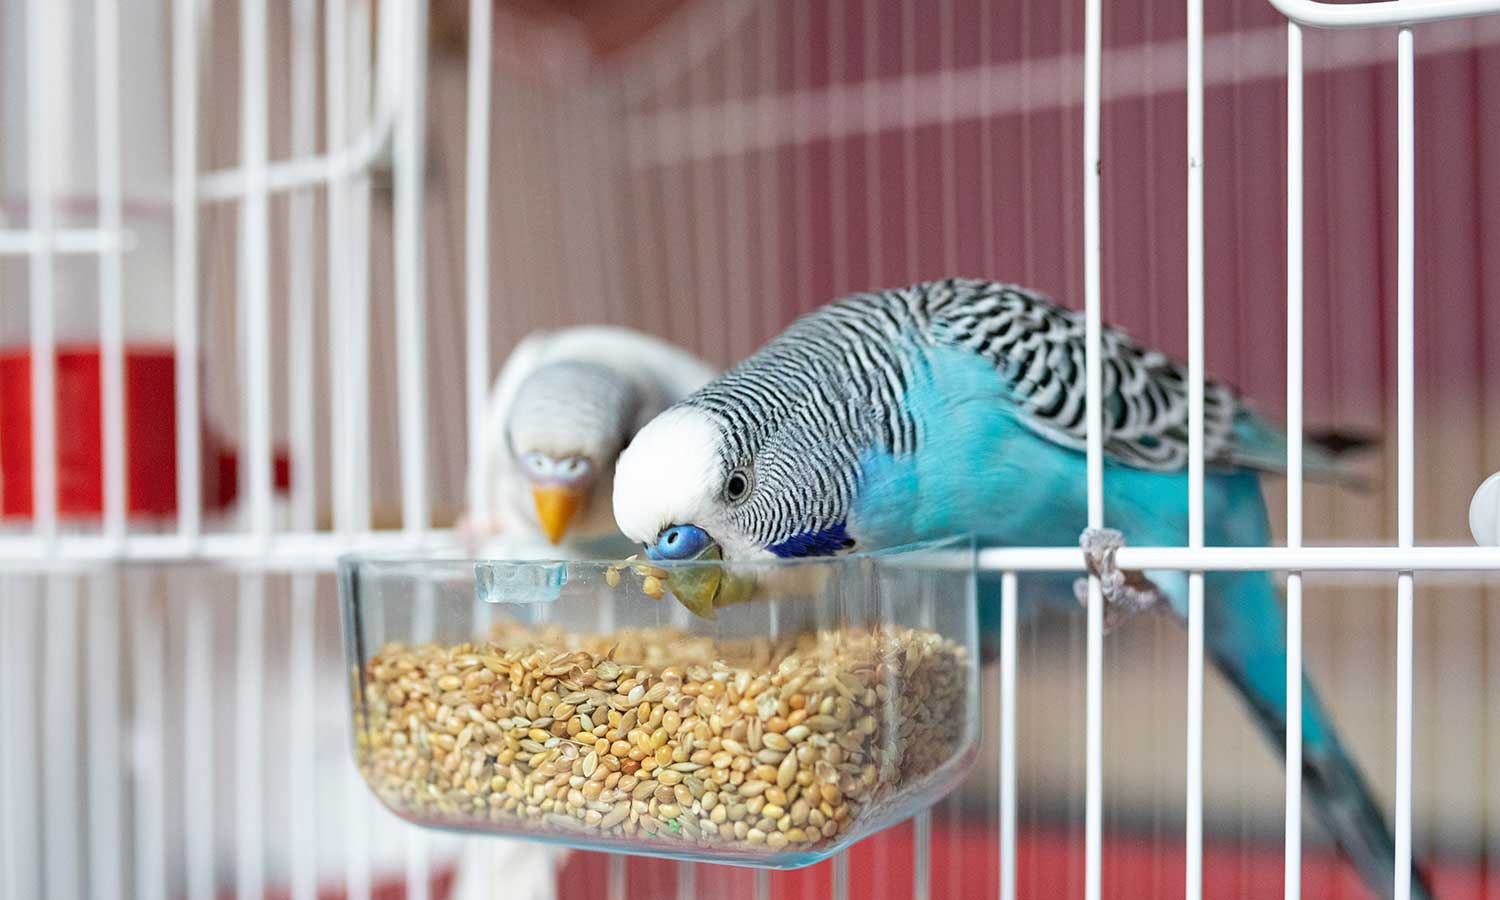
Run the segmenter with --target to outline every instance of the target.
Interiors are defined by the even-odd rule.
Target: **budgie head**
[[[596,486],[607,477],[637,418],[640,401],[635,389],[602,366],[570,361],[547,364],[530,373],[518,388],[505,429],[511,453],[530,487],[539,528],[554,545],[561,541],[571,522],[588,506]]]
[[[856,474],[847,434],[834,427],[816,431],[790,409],[733,402],[753,396],[756,390],[741,369],[664,412],[644,427],[621,455],[615,476],[614,507],[617,523],[627,537],[644,545],[648,557],[659,560],[721,559],[733,561],[832,555],[853,548],[844,528]]]

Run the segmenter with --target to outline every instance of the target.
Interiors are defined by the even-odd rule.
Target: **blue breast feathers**
[[[768,547],[769,551],[780,558],[796,558],[834,555],[852,548],[855,543],[845,529],[845,523],[841,522],[823,530],[795,535],[785,541]]]

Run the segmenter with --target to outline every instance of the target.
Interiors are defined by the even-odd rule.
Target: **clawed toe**
[[[1105,602],[1104,623],[1106,631],[1112,630],[1131,616],[1154,606],[1163,599],[1160,589],[1140,572],[1125,572],[1118,567],[1115,561],[1116,552],[1126,544],[1122,534],[1118,530],[1089,528],[1080,535],[1080,546],[1084,553],[1089,573],[1099,578],[1103,598]],[[1088,597],[1088,578],[1079,578],[1074,583],[1074,593],[1080,604],[1086,605]]]

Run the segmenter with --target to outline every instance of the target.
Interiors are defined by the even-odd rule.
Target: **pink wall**
[[[781,154],[782,209],[793,209],[780,241],[791,275],[783,283],[785,315],[848,290],[961,272],[1033,284],[1076,306],[1081,303],[1081,108],[1039,106],[1032,111],[817,142]],[[1308,33],[1305,53],[1310,73],[1306,83],[1306,199],[1307,393],[1310,417],[1326,416],[1334,403],[1377,408],[1394,375],[1395,78],[1393,36]],[[1210,369],[1275,411],[1283,407],[1285,347],[1285,40],[1274,10],[1262,2],[1208,5],[1206,32],[1227,39],[1229,52],[1206,60],[1212,84],[1205,94],[1206,283]],[[1419,366],[1422,396],[1473,391],[1498,365],[1485,337],[1500,325],[1500,268],[1484,263],[1500,249],[1500,121],[1484,119],[1500,100],[1500,47],[1495,30],[1461,25],[1417,31],[1416,46],[1478,44],[1422,57],[1417,68]],[[1110,101],[1103,117],[1104,288],[1107,319],[1175,353],[1185,351],[1186,268],[1185,99],[1180,89]],[[836,83],[997,66],[1082,51],[1081,4],[1005,3],[992,6],[988,39],[981,30],[981,0],[952,0],[952,45],[944,47],[945,22],[933,4],[904,24],[902,4],[880,3],[875,70],[865,67],[868,30],[857,2],[839,18],[836,4],[778,5],[778,91],[817,90]],[[1129,0],[1106,5],[1106,45],[1156,69],[1181,69],[1185,23],[1180,5]],[[1107,84],[1140,75],[1106,60]],[[827,43],[834,30],[843,33],[842,75]],[[871,153],[878,155],[878,193],[869,193]],[[717,58],[696,75],[718,85]],[[1273,51],[1275,78],[1262,77],[1266,49]],[[1022,84],[993,82],[992,91],[1019,94]],[[871,235],[870,214],[877,205],[883,228]],[[1146,40],[1163,46],[1139,59]],[[1045,102],[1057,89],[1032,86]]]

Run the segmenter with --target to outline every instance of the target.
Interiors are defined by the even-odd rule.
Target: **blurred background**
[[[129,533],[169,533],[177,527],[179,368],[201,375],[203,523],[208,533],[246,533],[248,381],[258,352],[269,366],[272,509],[276,531],[445,530],[461,512],[467,458],[465,290],[471,26],[465,0],[270,0],[263,68],[246,67],[241,3],[143,0],[116,9],[117,55],[96,52],[102,0],[0,3],[0,230],[102,228],[100,85],[118,89],[121,249]],[[615,322],[659,334],[728,365],[805,312],[846,292],[959,274],[1020,282],[1082,307],[1082,5],[1012,0],[519,0],[493,3],[485,213],[491,373],[526,332],[580,322]],[[470,843],[418,836],[369,804],[348,763],[345,688],[332,577],[279,571],[247,577],[205,561],[44,574],[14,553],[1,570],[0,891],[11,897],[440,895]],[[1417,543],[1470,545],[1465,513],[1474,488],[1500,465],[1500,182],[1500,19],[1417,28]],[[1396,102],[1393,31],[1306,32],[1306,422],[1394,436]],[[1285,22],[1264,0],[1228,0],[1204,11],[1207,368],[1276,418],[1285,407]],[[1186,354],[1185,18],[1182,4],[1123,0],[1105,4],[1103,125],[1103,293],[1106,320],[1175,355]],[[1443,897],[1500,896],[1500,607],[1493,582],[1436,573],[1417,579],[1415,839]],[[1175,623],[1141,619],[1108,637],[1105,668],[1105,895],[1153,898],[1181,893],[1186,639]],[[1041,618],[1021,631],[1019,739],[1021,897],[1083,896],[1084,628],[1082,615]],[[420,143],[415,237],[420,241],[426,515],[412,523],[402,471],[399,383],[397,141],[384,141],[367,166],[270,198],[265,256],[247,255],[241,210],[212,193],[244,159],[246,72],[263,72],[269,160],[326,155],[387,132],[401,96]],[[1356,574],[1307,578],[1306,663],[1385,803],[1395,776],[1394,579]],[[1263,898],[1281,891],[1281,764],[1211,674],[1205,708],[1206,896]],[[100,253],[55,248],[48,264],[57,353],[58,507],[64,538],[101,533]],[[0,544],[33,531],[30,361],[36,252],[17,244],[0,257]],[[985,754],[964,790],[934,813],[931,895],[965,897],[997,871],[996,704],[987,705]],[[1395,542],[1395,445],[1389,440],[1369,465],[1378,485],[1367,494],[1308,486],[1307,544]],[[196,29],[198,221],[187,270],[174,247],[174,39],[182,22]],[[909,833],[870,840],[851,867],[860,896],[906,896],[913,876]],[[1303,889],[1309,897],[1366,897],[1309,819]],[[251,344],[241,298],[246,259],[264,259],[269,299],[268,340]],[[398,47],[413,27],[418,93],[387,92],[379,54]],[[679,877],[662,863],[625,863],[629,896],[669,896]],[[554,887],[569,896],[606,876],[607,861],[576,853]],[[772,896],[826,896],[828,866],[771,879]],[[739,896],[752,876],[697,867],[699,896]],[[195,316],[196,357],[175,350],[185,271]],[[1284,520],[1284,484],[1266,479],[1273,521]]]

